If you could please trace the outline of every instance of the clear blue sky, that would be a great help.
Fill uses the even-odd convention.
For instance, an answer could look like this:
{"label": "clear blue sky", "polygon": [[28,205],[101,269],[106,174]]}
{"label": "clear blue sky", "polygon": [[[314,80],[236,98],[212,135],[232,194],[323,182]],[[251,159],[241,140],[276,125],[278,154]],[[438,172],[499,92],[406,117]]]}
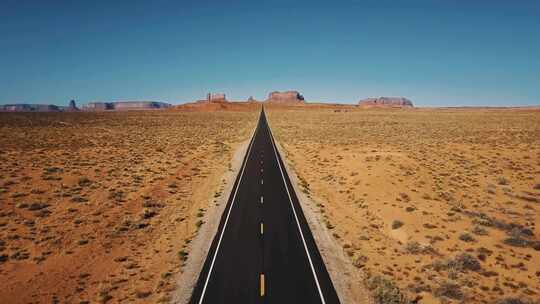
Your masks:
{"label": "clear blue sky", "polygon": [[50,1],[2,0],[0,6],[0,103],[24,102],[65,104],[73,97],[81,104],[92,100],[145,99],[181,103],[203,97],[208,91],[225,92],[232,100],[244,100],[250,95],[263,100],[271,90],[298,89],[308,100],[352,103],[366,96],[407,96],[420,106],[461,105],[540,105],[540,1],[478,0],[447,1],[443,0],[421,1],[233,1]]}

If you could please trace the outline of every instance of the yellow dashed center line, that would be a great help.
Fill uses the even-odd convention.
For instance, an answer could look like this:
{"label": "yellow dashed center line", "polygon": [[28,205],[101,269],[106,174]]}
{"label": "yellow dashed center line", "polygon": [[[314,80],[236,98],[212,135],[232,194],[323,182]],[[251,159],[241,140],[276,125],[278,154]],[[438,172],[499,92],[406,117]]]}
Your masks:
{"label": "yellow dashed center line", "polygon": [[261,297],[265,296],[265,279],[264,274],[260,274],[260,295]]}
{"label": "yellow dashed center line", "polygon": [[264,225],[261,221],[260,226],[260,232],[262,236],[264,233]]}

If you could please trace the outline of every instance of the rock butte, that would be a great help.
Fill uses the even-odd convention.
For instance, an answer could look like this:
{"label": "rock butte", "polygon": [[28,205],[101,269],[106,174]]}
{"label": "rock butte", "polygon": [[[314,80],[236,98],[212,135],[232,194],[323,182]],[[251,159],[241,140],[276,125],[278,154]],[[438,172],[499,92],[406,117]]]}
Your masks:
{"label": "rock butte", "polygon": [[297,91],[291,91],[281,92],[275,91],[270,93],[268,99],[266,100],[267,102],[276,103],[305,103],[304,97]]}
{"label": "rock butte", "polygon": [[195,101],[198,103],[220,102],[228,102],[224,93],[208,93],[206,99],[202,99]]}
{"label": "rock butte", "polygon": [[381,97],[377,98],[370,98],[364,99],[359,101],[359,106],[366,107],[414,107],[412,101],[406,98],[402,97]]}

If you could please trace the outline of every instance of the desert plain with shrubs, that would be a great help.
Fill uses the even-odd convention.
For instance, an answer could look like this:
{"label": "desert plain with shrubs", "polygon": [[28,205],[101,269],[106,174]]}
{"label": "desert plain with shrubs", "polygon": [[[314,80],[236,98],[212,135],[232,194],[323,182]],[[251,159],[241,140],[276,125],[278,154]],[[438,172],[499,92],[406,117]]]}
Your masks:
{"label": "desert plain with shrubs", "polygon": [[[353,107],[284,107],[266,108],[268,120],[287,162],[299,181],[298,187],[314,204],[319,224],[328,230],[357,275],[342,273],[359,304],[366,289],[374,303],[503,303],[508,304],[537,303],[540,296],[540,109],[361,109]],[[205,212],[214,207],[217,198],[225,196],[223,174],[230,170],[234,152],[250,138],[257,120],[259,107],[251,107],[249,111],[154,111],[98,113],[0,113],[0,274],[2,303],[167,303],[178,284],[177,278],[190,258],[192,241],[205,221]]]}
{"label": "desert plain with shrubs", "polygon": [[537,303],[540,299],[540,150],[540,111],[536,109],[376,109],[369,110],[347,109],[271,109],[267,110],[270,124],[278,141],[284,147],[286,159],[298,176],[301,190],[316,204],[319,218],[343,249],[345,254],[363,276],[364,283],[376,303]]}
{"label": "desert plain with shrubs", "polygon": [[191,240],[204,223],[204,214],[212,205],[212,199],[223,195],[221,175],[228,170],[233,152],[241,142],[248,140],[258,118],[255,112],[217,113],[191,113],[156,111],[139,111],[135,112],[91,113],[0,113],[0,263],[0,303],[149,303],[168,302],[176,285],[175,279],[189,258]]}

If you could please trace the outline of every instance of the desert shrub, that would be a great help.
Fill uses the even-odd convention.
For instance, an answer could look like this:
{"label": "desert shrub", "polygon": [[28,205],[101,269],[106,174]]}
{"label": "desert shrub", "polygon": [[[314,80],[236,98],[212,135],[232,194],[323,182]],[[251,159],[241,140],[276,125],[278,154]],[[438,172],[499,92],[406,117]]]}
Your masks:
{"label": "desert shrub", "polygon": [[137,291],[136,292],[136,296],[139,300],[140,299],[146,298],[151,295],[152,292],[147,290],[139,290]]}
{"label": "desert shrub", "polygon": [[28,207],[29,206],[28,203],[22,202],[23,203],[19,203],[15,206],[18,208],[23,209]]}
{"label": "desert shrub", "polygon": [[400,198],[403,200],[407,202],[410,201],[410,196],[408,194],[404,193],[399,193]]}
{"label": "desert shrub", "polygon": [[497,180],[498,184],[501,185],[508,185],[509,183],[509,181],[504,177],[499,177]]}
{"label": "desert shrub", "polygon": [[162,203],[155,201],[147,200],[143,202],[142,205],[145,208],[163,208],[165,205]]}
{"label": "desert shrub", "polygon": [[44,209],[49,207],[49,205],[45,203],[44,203],[34,202],[36,203],[31,203],[28,208],[28,210],[35,211]]}
{"label": "desert shrub", "polygon": [[361,255],[355,259],[353,265],[358,268],[363,268],[368,260],[368,257],[363,255]]}
{"label": "desert shrub", "polygon": [[398,220],[394,220],[392,224],[392,229],[398,229],[404,225],[404,223],[402,221]]}
{"label": "desert shrub", "polygon": [[178,252],[178,257],[179,255],[180,260],[185,261],[189,258],[188,257],[189,253],[184,250],[182,250]]}
{"label": "desert shrub", "polygon": [[437,226],[429,223],[424,223],[423,226],[424,228],[429,229],[433,229],[437,228]]}
{"label": "desert shrub", "polygon": [[477,271],[481,270],[481,265],[479,261],[473,256],[467,253],[463,253],[458,255],[452,259],[441,261],[440,260],[433,263],[433,266],[436,271],[444,270],[462,272],[466,270]]}
{"label": "desert shrub", "polygon": [[123,191],[115,190],[110,190],[108,198],[113,200],[117,202],[123,202],[124,200],[124,195],[125,195]]}
{"label": "desert shrub", "polygon": [[480,263],[475,257],[471,255],[466,253],[462,253],[454,258],[454,262],[458,265],[460,269],[465,270],[477,271],[481,269],[481,267]]}
{"label": "desert shrub", "polygon": [[10,257],[6,254],[2,254],[1,256],[0,254],[0,263],[2,263],[8,260],[9,258]]}
{"label": "desert shrub", "polygon": [[72,198],[71,201],[77,203],[83,203],[88,202],[88,199],[84,197],[78,196],[76,196]]}
{"label": "desert shrub", "polygon": [[526,237],[530,237],[534,236],[534,232],[531,229],[514,224],[509,224],[514,226],[508,231],[507,232],[508,235],[512,237],[521,237],[525,236]]}
{"label": "desert shrub", "polygon": [[472,233],[473,233],[477,235],[488,235],[488,231],[484,228],[479,225],[475,225],[473,228]]}
{"label": "desert shrub", "polygon": [[148,219],[153,217],[157,215],[157,212],[151,209],[145,208],[143,211],[143,213],[141,217],[145,219]]}
{"label": "desert shrub", "polygon": [[56,173],[60,173],[64,171],[60,168],[56,167],[47,167],[49,168],[44,168],[44,173],[49,174]]}
{"label": "desert shrub", "polygon": [[513,237],[506,238],[503,242],[507,245],[515,247],[525,247],[527,246],[529,242],[527,240],[520,237],[513,236]]}
{"label": "desert shrub", "polygon": [[532,302],[527,300],[523,300],[519,298],[515,298],[511,297],[510,298],[506,298],[498,300],[496,303],[497,304],[532,304]]}
{"label": "desert shrub", "polygon": [[467,233],[463,233],[459,235],[459,239],[465,242],[474,242],[475,240],[473,236],[471,234]]}
{"label": "desert shrub", "polygon": [[408,253],[414,254],[418,254],[422,252],[422,247],[419,243],[415,241],[411,241],[406,244],[405,248]]}
{"label": "desert shrub", "polygon": [[369,289],[373,292],[375,303],[380,304],[406,304],[410,303],[406,295],[402,293],[400,289],[391,281],[381,276],[376,276],[367,281],[367,285]]}
{"label": "desert shrub", "polygon": [[92,184],[91,180],[90,180],[86,177],[81,177],[80,179],[79,177],[78,184],[80,187],[84,187],[88,186]]}
{"label": "desert shrub", "polygon": [[435,295],[438,297],[444,297],[452,299],[460,300],[464,297],[463,293],[460,288],[460,285],[457,284],[452,282],[444,282],[436,289],[435,290]]}

